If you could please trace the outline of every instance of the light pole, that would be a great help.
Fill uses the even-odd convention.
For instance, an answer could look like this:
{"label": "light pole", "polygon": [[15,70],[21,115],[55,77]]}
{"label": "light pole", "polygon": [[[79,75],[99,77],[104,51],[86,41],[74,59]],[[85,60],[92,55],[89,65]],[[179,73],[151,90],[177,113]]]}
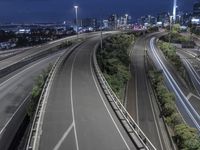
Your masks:
{"label": "light pole", "polygon": [[103,25],[103,21],[102,19],[100,25],[101,23],[101,28],[100,26],[101,30],[100,40],[101,42],[101,51],[103,48],[103,30],[102,32]]}
{"label": "light pole", "polygon": [[176,14],[177,4],[177,0],[174,0],[173,9],[173,20],[174,24],[176,21]]}
{"label": "light pole", "polygon": [[78,6],[76,5],[75,7],[74,5],[76,17],[76,28],[77,38],[78,40]]}
{"label": "light pole", "polygon": [[126,20],[126,28],[128,25],[128,14],[125,14]]}
{"label": "light pole", "polygon": [[169,40],[169,44],[171,41],[171,36],[172,28],[173,20],[173,16],[170,16],[170,27]]}

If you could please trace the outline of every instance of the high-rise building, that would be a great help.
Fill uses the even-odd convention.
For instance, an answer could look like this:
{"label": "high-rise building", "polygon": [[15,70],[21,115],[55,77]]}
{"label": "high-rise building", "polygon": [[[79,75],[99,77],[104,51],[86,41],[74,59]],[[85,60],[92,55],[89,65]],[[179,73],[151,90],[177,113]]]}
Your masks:
{"label": "high-rise building", "polygon": [[200,17],[200,2],[196,3],[193,5],[193,16],[196,17]]}
{"label": "high-rise building", "polygon": [[117,25],[117,16],[118,15],[115,14],[111,15],[108,19],[109,23],[109,27],[113,29],[116,29]]}
{"label": "high-rise building", "polygon": [[169,17],[170,19],[169,14],[170,13],[164,12],[160,13],[159,12],[157,19],[158,22],[160,22],[164,23],[169,22]]}
{"label": "high-rise building", "polygon": [[97,26],[97,19],[91,18],[84,18],[86,19],[82,19],[82,26],[85,27],[93,27],[93,28]]}

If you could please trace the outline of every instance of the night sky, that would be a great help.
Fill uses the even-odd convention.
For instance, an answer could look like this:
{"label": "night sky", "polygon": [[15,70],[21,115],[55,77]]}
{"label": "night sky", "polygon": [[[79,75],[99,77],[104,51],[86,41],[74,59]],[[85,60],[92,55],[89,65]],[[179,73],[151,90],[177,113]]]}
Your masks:
{"label": "night sky", "polygon": [[[0,0],[0,22],[41,22],[56,22],[74,18],[74,11],[73,7],[75,4],[79,5],[79,11],[78,9],[79,18],[92,17],[105,17],[112,13],[123,14],[127,13],[131,15],[135,19],[140,16],[148,14],[156,15],[157,13],[165,11],[168,12],[172,10],[173,0],[79,0],[73,1],[75,0]],[[198,0],[178,0],[178,9],[184,11],[192,11],[192,5]]]}

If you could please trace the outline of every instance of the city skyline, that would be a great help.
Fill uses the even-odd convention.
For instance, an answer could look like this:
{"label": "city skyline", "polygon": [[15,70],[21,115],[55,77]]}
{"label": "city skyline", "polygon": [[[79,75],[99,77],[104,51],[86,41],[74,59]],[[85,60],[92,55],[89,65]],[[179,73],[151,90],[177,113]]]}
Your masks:
{"label": "city skyline", "polygon": [[[160,12],[172,12],[173,0],[169,1],[151,0],[150,4],[148,0],[141,0],[136,3],[131,0],[122,0],[116,1],[112,0],[108,1],[94,0],[96,1],[88,0],[80,1],[70,1],[58,0],[60,1],[52,0],[14,0],[16,1],[10,0],[0,0],[0,23],[11,22],[57,22],[61,21],[75,18],[74,10],[73,5],[79,5],[79,18],[95,17],[99,18],[101,17],[105,17],[113,13],[119,14],[121,15],[126,13],[131,15],[135,19],[141,16],[149,14],[155,15]],[[178,0],[178,9],[182,11],[192,11],[192,6],[198,0]]]}

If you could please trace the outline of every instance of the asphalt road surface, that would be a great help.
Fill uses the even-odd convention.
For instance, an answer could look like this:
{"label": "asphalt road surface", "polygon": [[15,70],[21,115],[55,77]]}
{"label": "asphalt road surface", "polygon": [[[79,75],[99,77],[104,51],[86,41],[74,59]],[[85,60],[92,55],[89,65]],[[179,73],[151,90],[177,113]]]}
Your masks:
{"label": "asphalt road surface", "polygon": [[44,112],[43,123],[41,126],[41,132],[39,144],[39,149],[44,150],[51,150],[49,149],[58,150],[67,150],[65,149],[75,150],[132,150],[136,149],[132,142],[114,113],[100,87],[93,71],[91,63],[91,55],[98,40],[97,37],[89,40],[76,49],[69,58],[65,60],[57,70],[47,97],[46,108]]}
{"label": "asphalt road surface", "polygon": [[[27,96],[29,95],[34,83],[34,81],[38,75],[42,72],[42,70],[47,68],[49,65],[49,63],[54,63],[55,61],[62,53],[58,53],[37,61],[23,68],[19,71],[14,72],[9,75],[9,77],[5,77],[4,80],[1,80],[0,85],[0,138],[1,142],[0,144],[0,150],[1,148],[5,149],[1,146],[3,146],[7,147],[12,140],[12,139],[20,124],[20,121],[22,121],[26,111],[25,105],[27,105]],[[12,122],[15,121],[17,122]]]}
{"label": "asphalt road surface", "polygon": [[[68,40],[72,40],[76,39],[76,34],[75,36],[71,36],[61,39],[40,45],[26,50],[21,53],[18,54],[8,58],[1,61],[0,62],[0,69],[6,68],[7,67],[14,63],[15,63],[22,60],[26,57],[33,55],[35,55],[37,53],[48,50],[49,49],[55,47],[59,45],[63,42]],[[87,33],[79,35],[79,38],[87,38],[95,36],[99,34],[99,33],[94,32],[96,33]]]}
{"label": "asphalt road surface", "polygon": [[130,80],[128,88],[128,95],[127,108],[135,120],[146,135],[157,149],[162,150],[166,149],[165,146],[162,136],[162,134],[160,131],[159,125],[156,119],[156,117],[152,102],[152,101],[156,99],[152,99],[151,95],[150,95],[146,72],[145,63],[145,56],[146,42],[149,37],[147,36],[143,36],[137,40],[132,51],[130,52],[131,64],[130,70],[131,70],[132,75],[133,79]]}
{"label": "asphalt road surface", "polygon": [[189,94],[188,89],[186,89],[182,83],[183,82],[179,82],[175,72],[172,70],[168,64],[170,63],[165,59],[163,57],[155,46],[155,37],[150,39],[150,51],[148,51],[148,55],[149,54],[159,70],[162,70],[164,78],[165,78],[166,84],[171,91],[176,95],[176,104],[184,119],[189,125],[198,129],[199,131],[200,129],[200,117],[196,111],[188,100],[186,96],[187,95]]}

